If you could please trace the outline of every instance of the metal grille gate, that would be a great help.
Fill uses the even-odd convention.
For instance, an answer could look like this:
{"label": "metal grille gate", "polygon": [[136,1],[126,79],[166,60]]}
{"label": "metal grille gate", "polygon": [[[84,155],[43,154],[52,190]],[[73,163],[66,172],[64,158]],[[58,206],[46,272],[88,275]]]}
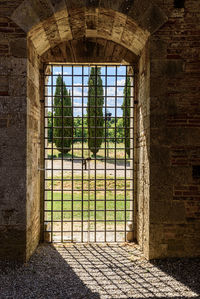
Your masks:
{"label": "metal grille gate", "polygon": [[133,226],[133,199],[134,131],[134,116],[133,112],[134,94],[134,79],[133,70],[130,66],[122,65],[50,65],[45,66],[44,76],[45,114],[45,170],[44,215],[44,231],[45,239],[51,242],[122,242],[126,241],[127,227]]}

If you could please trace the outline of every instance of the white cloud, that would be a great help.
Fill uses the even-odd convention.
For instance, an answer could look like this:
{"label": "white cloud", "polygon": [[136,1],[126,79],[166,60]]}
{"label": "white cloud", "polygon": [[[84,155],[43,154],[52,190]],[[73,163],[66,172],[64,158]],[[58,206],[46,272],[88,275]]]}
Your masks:
{"label": "white cloud", "polygon": [[75,111],[75,116],[80,115],[82,115],[82,109],[80,108],[76,108]]}
{"label": "white cloud", "polygon": [[122,80],[118,80],[117,83],[118,86],[124,86],[125,84],[125,79],[120,79]]}
{"label": "white cloud", "polygon": [[[62,75],[62,72],[58,71],[53,73],[55,74],[53,75]],[[71,74],[67,72],[63,72],[63,75],[69,75]]]}
{"label": "white cloud", "polygon": [[[74,101],[73,104],[74,107],[78,106],[82,106],[82,100],[81,99],[78,101]],[[82,108],[81,107],[81,109],[82,109]]]}
{"label": "white cloud", "polygon": [[88,91],[87,93],[85,89],[82,95],[82,88],[80,87],[75,87],[74,90],[73,96],[74,94],[74,96],[78,96],[83,97],[81,96],[87,97],[88,95]]}
{"label": "white cloud", "polygon": [[[123,88],[120,88],[111,87],[107,88],[107,96],[113,96],[117,95],[118,97],[122,97],[123,95]],[[105,94],[105,88],[104,90],[104,96]]]}

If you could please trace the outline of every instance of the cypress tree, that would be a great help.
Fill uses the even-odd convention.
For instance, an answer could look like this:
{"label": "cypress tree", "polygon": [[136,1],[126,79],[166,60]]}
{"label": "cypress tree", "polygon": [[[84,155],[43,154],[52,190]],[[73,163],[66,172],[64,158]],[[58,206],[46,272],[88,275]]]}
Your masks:
{"label": "cypress tree", "polygon": [[53,136],[52,121],[52,112],[49,111],[48,114],[48,142],[51,143],[52,141]]}
{"label": "cypress tree", "polygon": [[[54,139],[55,144],[58,149],[61,153],[66,154],[71,150],[72,139],[71,138],[73,134],[73,118],[72,103],[70,94],[66,88],[66,86],[60,74],[57,78],[56,83],[56,88],[54,98],[54,128],[54,137],[61,137],[61,138],[57,139]],[[66,118],[62,118],[63,115]],[[65,137],[64,140],[62,137]],[[64,106],[63,108],[61,107]]]}
{"label": "cypress tree", "polygon": [[[104,130],[103,125],[104,127],[103,108],[104,100],[103,93],[103,89],[101,75],[101,68],[96,67],[92,67],[90,73],[90,75],[88,83],[89,88],[88,93],[87,114],[88,136],[88,146],[93,155],[96,155],[100,148],[103,140]],[[103,138],[98,138],[101,137]]]}
{"label": "cypress tree", "polygon": [[130,157],[130,106],[131,100],[130,102],[131,90],[131,82],[130,77],[127,77],[123,93],[124,94],[123,105],[122,103],[123,117],[123,122],[124,132],[125,142],[126,152]]}

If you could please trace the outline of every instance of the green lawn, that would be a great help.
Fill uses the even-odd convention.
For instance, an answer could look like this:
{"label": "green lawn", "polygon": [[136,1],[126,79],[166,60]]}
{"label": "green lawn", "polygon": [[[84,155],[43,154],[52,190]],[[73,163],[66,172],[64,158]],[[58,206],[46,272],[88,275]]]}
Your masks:
{"label": "green lawn", "polygon": [[[53,196],[54,201],[46,203],[46,207],[45,210],[47,210],[45,220],[47,221],[51,220],[51,216],[53,213],[53,219],[57,221],[62,220],[60,219],[67,220],[72,220],[72,214],[71,210],[73,209],[73,219],[76,220],[83,220],[88,220],[88,208],[90,204],[90,220],[95,220],[95,203],[96,205],[96,220],[104,220],[105,215],[104,212],[105,208],[107,210],[106,215],[107,220],[115,220],[115,208],[120,211],[116,211],[116,220],[125,220],[125,204],[128,211],[130,206],[130,202],[125,203],[125,201],[121,199],[118,195],[116,202],[111,200],[101,201],[95,201],[91,199],[90,203],[89,203],[87,194],[84,196],[83,201],[81,195],[77,196],[77,195],[74,196],[74,200],[71,199],[71,194],[67,193],[64,193],[64,199],[63,203],[60,199],[60,194],[55,192],[54,191]],[[127,217],[129,217],[129,212],[127,211]],[[83,208],[83,214],[81,213]],[[50,211],[53,210],[53,212]]]}
{"label": "green lawn", "polygon": [[[88,192],[81,189],[88,189],[88,181],[81,181],[81,176],[75,176],[74,189],[79,191],[73,191],[73,201],[72,199],[72,191],[55,191],[61,188],[61,182],[54,181],[53,188],[53,193],[50,191],[46,191],[46,199],[45,210],[47,210],[45,217],[45,221],[50,221],[52,216],[55,221],[66,220],[72,220],[72,215],[74,220],[88,220],[88,208],[90,211],[90,220],[105,220],[105,215],[104,211],[106,210],[106,220],[110,220],[111,222],[116,219],[120,221],[125,219],[125,210],[127,219],[128,221],[130,214],[129,210],[130,206],[131,192],[127,190],[126,194],[127,202],[125,202],[125,182],[119,178],[116,181],[116,189],[120,189],[121,191],[114,192],[115,185],[115,181],[113,177],[109,177],[110,180],[105,183],[102,175],[97,178],[101,180],[96,181],[96,201],[95,198],[95,192],[90,191],[90,202],[88,199]],[[68,189],[71,190],[72,185],[72,181],[64,181],[63,185],[64,189]],[[94,177],[91,177],[90,188],[94,190],[95,188],[95,182]],[[130,188],[130,182],[126,182],[126,188]],[[51,183],[50,181],[47,188],[51,188]],[[63,178],[69,179],[72,177],[68,176]],[[112,190],[105,192],[105,188]],[[60,176],[55,179],[60,179]]]}

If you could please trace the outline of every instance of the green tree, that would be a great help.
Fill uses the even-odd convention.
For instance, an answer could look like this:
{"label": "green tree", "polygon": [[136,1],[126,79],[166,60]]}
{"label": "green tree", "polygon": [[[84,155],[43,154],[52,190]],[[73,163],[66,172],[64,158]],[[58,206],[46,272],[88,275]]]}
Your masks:
{"label": "green tree", "polygon": [[96,155],[100,148],[103,140],[104,130],[103,106],[104,102],[103,89],[101,75],[101,68],[97,67],[92,67],[90,73],[90,75],[88,83],[89,88],[88,93],[87,114],[88,136],[88,146],[93,155]]}
{"label": "green tree", "polygon": [[126,81],[123,94],[124,94],[123,105],[122,103],[123,117],[123,122],[125,141],[126,152],[130,157],[130,110],[131,96],[131,81],[129,76],[128,78],[127,76]]}
{"label": "green tree", "polygon": [[60,75],[57,77],[56,84],[56,88],[54,98],[54,137],[61,137],[58,139],[54,139],[55,144],[59,151],[64,154],[67,154],[71,149],[73,130],[73,114],[71,97],[61,76]]}
{"label": "green tree", "polygon": [[52,141],[53,136],[52,121],[52,112],[50,111],[48,111],[48,142],[51,143]]}
{"label": "green tree", "polygon": [[[108,137],[112,139],[109,140],[114,143],[122,143],[123,141],[122,137],[123,138],[124,137],[123,133],[124,129],[123,130],[124,125],[123,123],[123,119],[120,118],[119,120],[118,118],[115,125],[115,120],[114,122],[110,122],[110,126],[108,126],[112,129],[108,130],[109,132]],[[115,137],[116,135],[116,139]]]}
{"label": "green tree", "polygon": [[118,140],[117,138],[117,143],[119,143],[123,142],[123,139],[122,138],[124,137],[123,132],[124,128],[123,130],[123,119],[119,118],[121,119],[118,119],[116,128],[117,132],[117,136]]}
{"label": "green tree", "polygon": [[79,117],[78,115],[78,117],[74,119],[74,143],[79,142],[85,142],[87,136],[87,132],[86,128],[87,124],[85,118]]}

